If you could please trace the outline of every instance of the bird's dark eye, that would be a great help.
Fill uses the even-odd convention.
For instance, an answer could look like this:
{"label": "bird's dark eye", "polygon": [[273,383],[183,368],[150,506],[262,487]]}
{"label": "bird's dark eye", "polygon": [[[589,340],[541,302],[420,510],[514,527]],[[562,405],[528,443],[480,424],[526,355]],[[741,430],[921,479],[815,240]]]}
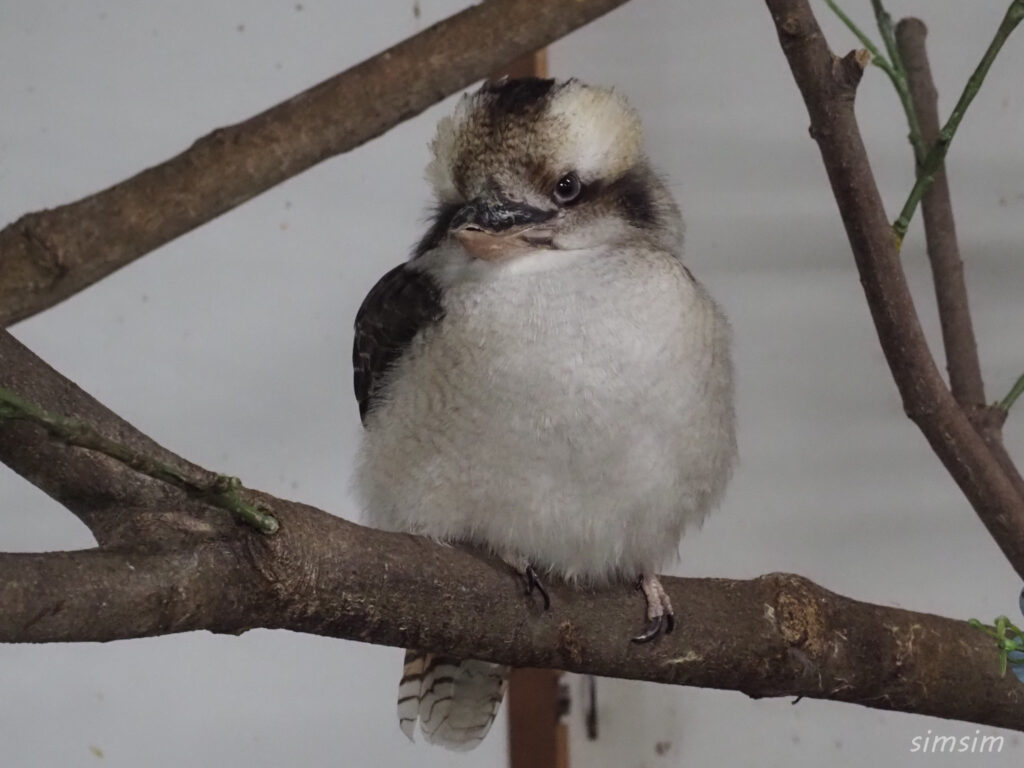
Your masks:
{"label": "bird's dark eye", "polygon": [[568,204],[576,200],[579,196],[582,190],[582,186],[580,180],[575,172],[570,172],[562,177],[555,185],[554,194],[555,200],[560,204]]}

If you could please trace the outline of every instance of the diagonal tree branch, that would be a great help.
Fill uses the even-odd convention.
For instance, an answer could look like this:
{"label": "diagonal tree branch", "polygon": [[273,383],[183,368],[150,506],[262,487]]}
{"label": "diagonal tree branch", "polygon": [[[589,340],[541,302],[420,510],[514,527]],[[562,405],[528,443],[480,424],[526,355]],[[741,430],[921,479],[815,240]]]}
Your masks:
{"label": "diagonal tree branch", "polygon": [[171,463],[155,459],[146,453],[132,448],[106,436],[78,418],[52,413],[0,386],[0,421],[25,421],[39,426],[68,446],[88,449],[113,459],[137,472],[182,490],[191,497],[227,511],[240,520],[267,534],[274,534],[278,528],[277,521],[257,506],[247,501],[238,478],[210,472],[181,462]]}
{"label": "diagonal tree branch", "polygon": [[[948,183],[944,167],[940,166],[931,185],[925,191],[921,202],[927,249],[934,283],[952,394],[988,445],[990,450],[1020,494],[1024,499],[1024,480],[1002,442],[1002,428],[1008,409],[1001,403],[994,407],[987,403],[956,232]],[[896,28],[897,42],[906,65],[909,85],[925,141],[930,149],[938,139],[940,130],[937,108],[937,95],[930,71],[925,42],[928,28],[919,19],[908,18],[900,21]]]}
{"label": "diagonal tree branch", "polygon": [[[176,541],[227,535],[237,527],[228,517],[176,488],[137,471],[105,455],[50,438],[44,429],[19,419],[0,419],[0,460],[81,518],[102,546],[167,547]],[[33,403],[50,412],[73,414],[106,437],[128,449],[192,475],[207,472],[158,445],[51,368],[6,331],[0,329],[0,388],[26,395]]]}
{"label": "diagonal tree branch", "polygon": [[486,0],[307,90],[242,123],[213,131],[181,154],[108,189],[74,203],[25,216],[0,231],[0,328],[58,303],[137,258],[331,156],[351,150],[526,53],[539,49],[620,5],[627,0]]}
{"label": "diagonal tree branch", "polygon": [[651,647],[638,647],[628,640],[643,619],[644,603],[629,585],[588,593],[560,584],[549,584],[553,607],[545,613],[538,602],[523,595],[518,576],[493,559],[409,535],[369,530],[299,504],[265,499],[283,524],[280,533],[267,537],[242,529],[236,540],[211,542],[178,552],[143,555],[96,550],[70,553],[0,555],[0,642],[104,641],[201,629],[234,634],[255,627],[280,628],[401,647],[414,647],[519,666],[550,667],[609,676],[741,691],[753,697],[802,695],[1024,730],[1024,689],[1012,675],[1000,678],[993,641],[961,621],[859,602],[832,593],[800,577],[776,573],[748,581],[667,578],[662,580],[680,614],[680,628]]}
{"label": "diagonal tree branch", "polygon": [[[986,406],[983,381],[957,238],[947,177],[944,166],[940,165],[922,198],[922,211],[927,247],[935,288],[951,391],[960,406],[970,409]],[[927,151],[938,142],[940,131],[936,91],[932,78],[925,43],[927,28],[919,19],[908,18],[900,21],[896,28],[896,41],[907,72],[907,79],[915,113]]]}
{"label": "diagonal tree branch", "polygon": [[856,90],[867,61],[862,51],[839,59],[832,54],[806,0],[766,0],[791,71],[804,99],[811,121],[810,134],[817,141],[850,243],[882,349],[903,400],[904,410],[921,430],[1017,573],[1024,577],[1024,498],[949,392],[931,356],[898,257],[897,241],[889,225],[852,109]]}

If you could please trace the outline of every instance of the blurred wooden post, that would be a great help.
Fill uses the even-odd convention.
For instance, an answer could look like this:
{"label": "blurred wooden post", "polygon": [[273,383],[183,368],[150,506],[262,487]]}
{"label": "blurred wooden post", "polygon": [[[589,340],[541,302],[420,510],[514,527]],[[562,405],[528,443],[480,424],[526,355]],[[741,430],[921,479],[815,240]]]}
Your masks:
{"label": "blurred wooden post", "polygon": [[562,673],[556,670],[523,668],[513,670],[510,682],[508,698],[510,763],[511,768],[569,768],[567,725],[561,721],[561,705],[559,691],[559,681]]}
{"label": "blurred wooden post", "polygon": [[[559,683],[561,672],[547,669],[517,669],[512,671],[508,693],[510,768],[569,768],[567,725],[561,722]],[[491,76],[491,81],[507,76],[511,78],[547,76],[547,53],[545,48],[511,62]]]}

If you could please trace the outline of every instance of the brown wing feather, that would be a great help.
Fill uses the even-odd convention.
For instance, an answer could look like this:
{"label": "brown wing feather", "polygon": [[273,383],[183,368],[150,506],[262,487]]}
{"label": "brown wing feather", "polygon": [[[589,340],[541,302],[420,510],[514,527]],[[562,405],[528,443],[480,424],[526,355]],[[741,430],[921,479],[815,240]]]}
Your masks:
{"label": "brown wing feather", "polygon": [[362,421],[365,425],[369,414],[378,402],[386,380],[386,374],[409,346],[417,334],[443,317],[439,287],[429,275],[405,263],[386,273],[369,292],[357,313],[353,351],[354,387]]}

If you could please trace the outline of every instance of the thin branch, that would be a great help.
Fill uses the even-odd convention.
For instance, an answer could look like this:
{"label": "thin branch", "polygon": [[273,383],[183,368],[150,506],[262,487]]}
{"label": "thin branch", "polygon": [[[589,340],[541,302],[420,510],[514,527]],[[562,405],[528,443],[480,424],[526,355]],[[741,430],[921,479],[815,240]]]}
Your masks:
{"label": "thin branch", "polygon": [[[922,197],[922,212],[929,259],[931,265],[951,390],[954,397],[961,406],[977,407],[986,405],[985,392],[957,237],[946,173],[941,163],[933,174],[934,180]],[[928,28],[918,19],[902,19],[896,27],[896,38],[901,58],[905,64],[908,85],[913,102],[911,111],[917,114],[922,137],[929,150],[937,143],[940,134],[936,91],[932,78],[925,43]]]}
{"label": "thin branch", "polygon": [[324,82],[244,122],[216,130],[179,155],[102,192],[52,210],[27,215],[0,231],[0,328],[46,309],[143,255],[331,156],[353,149],[524,54],[544,46],[626,2],[622,0],[485,0]]}
{"label": "thin branch", "polygon": [[102,641],[204,629],[235,633],[256,627],[281,628],[379,644],[419,648],[524,667],[545,667],[608,676],[741,691],[751,696],[800,696],[856,703],[880,709],[914,712],[1024,730],[1024,685],[1000,676],[997,644],[965,622],[848,599],[794,575],[772,574],[748,581],[663,578],[663,583],[680,615],[680,626],[653,646],[638,647],[628,640],[643,619],[643,601],[628,584],[588,593],[559,583],[548,584],[553,606],[547,611],[523,592],[518,576],[496,560],[412,536],[363,528],[310,508],[275,500],[270,503],[284,524],[279,535],[266,538],[250,532],[235,542],[211,542],[178,554],[138,556],[97,551],[32,555],[0,555],[0,642]]}
{"label": "thin branch", "polygon": [[17,420],[28,421],[44,428],[51,435],[65,444],[97,451],[124,464],[136,471],[179,488],[198,500],[228,511],[238,519],[265,534],[277,533],[279,523],[270,515],[244,499],[242,485],[238,478],[205,471],[199,472],[169,464],[107,437],[80,420],[51,413],[22,397],[0,386],[0,422]]}
{"label": "thin branch", "polygon": [[895,43],[895,39],[891,17],[885,9],[881,0],[871,0],[872,9],[876,19],[876,23],[896,75],[905,75]]}
{"label": "thin branch", "polygon": [[960,98],[921,165],[916,181],[893,227],[898,240],[902,242],[917,204],[941,167],[952,140],[970,104],[978,93],[992,63],[1008,37],[1024,17],[1024,0],[1014,0],[1009,7],[981,61],[969,79]]}
{"label": "thin branch", "polygon": [[863,58],[853,53],[839,60],[832,54],[806,0],[767,0],[783,49],[810,116],[812,137],[817,141],[854,256],[882,349],[902,398],[905,411],[914,420],[941,461],[953,477],[1017,573],[1024,577],[1024,497],[951,395],[932,359],[899,261],[897,246],[878,191],[854,115],[853,98],[865,65]]}

